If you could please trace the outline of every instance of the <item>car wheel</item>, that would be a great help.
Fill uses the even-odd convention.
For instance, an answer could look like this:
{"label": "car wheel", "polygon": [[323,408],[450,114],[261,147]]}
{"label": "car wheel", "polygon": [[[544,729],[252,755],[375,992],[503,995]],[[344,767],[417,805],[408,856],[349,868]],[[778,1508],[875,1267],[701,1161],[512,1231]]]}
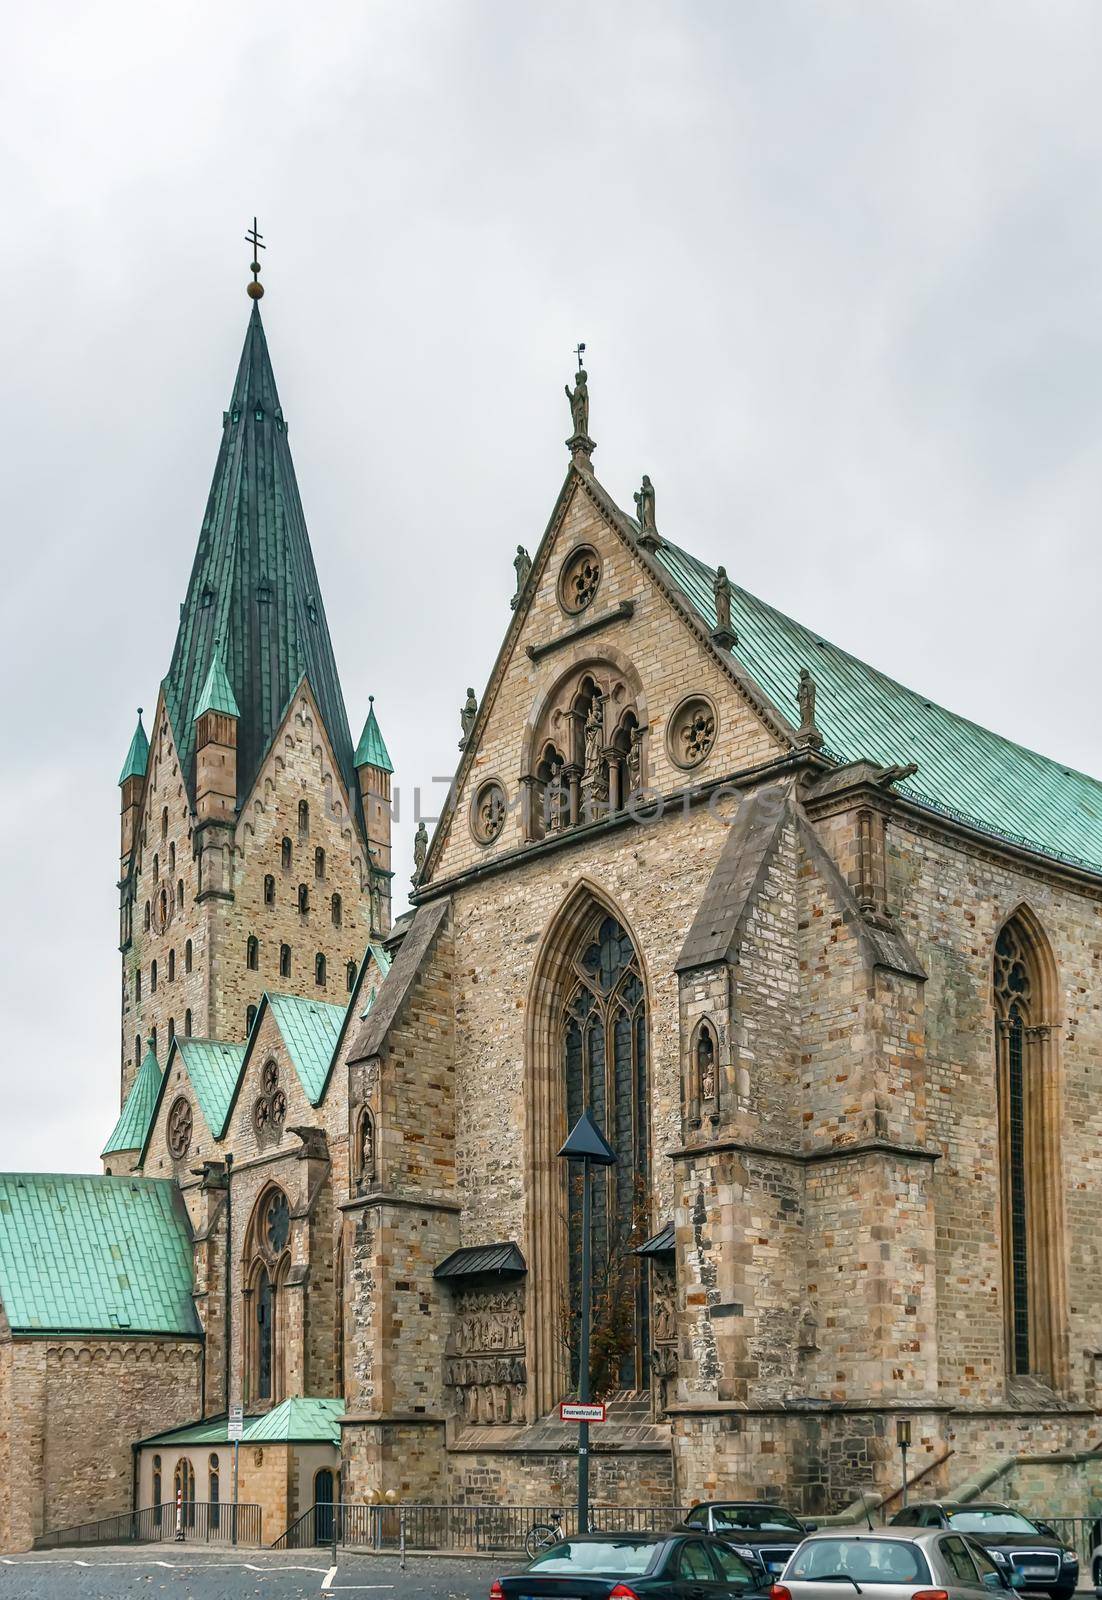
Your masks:
{"label": "car wheel", "polygon": [[1051,1600],[1071,1600],[1076,1592],[1076,1586],[1063,1584],[1050,1590]]}
{"label": "car wheel", "polygon": [[1095,1560],[1093,1567],[1093,1581],[1097,1600],[1102,1600],[1102,1560]]}

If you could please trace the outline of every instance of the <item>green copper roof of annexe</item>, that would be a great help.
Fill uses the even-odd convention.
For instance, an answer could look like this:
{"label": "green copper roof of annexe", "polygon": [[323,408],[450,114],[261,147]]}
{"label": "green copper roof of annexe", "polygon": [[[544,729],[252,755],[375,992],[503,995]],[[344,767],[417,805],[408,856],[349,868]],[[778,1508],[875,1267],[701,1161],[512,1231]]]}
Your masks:
{"label": "green copper roof of annexe", "polygon": [[[731,624],[738,638],[730,653],[787,718],[798,723],[795,701],[799,669],[806,666],[817,684],[816,720],[825,742],[823,752],[843,762],[867,759],[886,765],[916,761],[918,774],[897,784],[900,793],[935,811],[1024,848],[1096,872],[1102,871],[1102,782],[1027,749],[937,705],[862,662],[732,583]],[[655,558],[689,600],[710,630],[716,624],[712,568],[665,539]]]}
{"label": "green copper roof of annexe", "polygon": [[354,761],[355,766],[371,765],[388,773],[393,773],[394,769],[381,733],[374,709],[374,695],[369,697],[369,711],[360,740],[355,752]]}
{"label": "green copper roof of annexe", "polygon": [[147,770],[149,745],[142,721],[142,712],[139,707],[137,724],[118,781],[120,786],[132,777],[144,777]]}
{"label": "green copper roof of annexe", "polygon": [[231,400],[169,671],[163,684],[166,704],[189,792],[194,799],[194,721],[209,679],[216,641],[220,641],[226,684],[239,708],[237,779],[239,804],[246,798],[294,693],[304,678],[310,683],[354,808],[357,794],[351,737],[279,399],[258,307],[253,305]]}
{"label": "green copper roof of annexe", "polygon": [[159,1096],[162,1074],[155,1055],[150,1044],[147,1050],[127,1096],[118,1120],[102,1152],[104,1156],[117,1152],[141,1150],[145,1142]]}
{"label": "green copper roof of annexe", "polygon": [[202,1334],[192,1300],[193,1268],[188,1220],[176,1186],[169,1180],[113,1176],[0,1173],[0,1300],[13,1333],[24,1336],[89,1332],[126,1335],[164,1334],[192,1338]]}
{"label": "green copper roof of annexe", "polygon": [[[245,1417],[242,1438],[244,1443],[330,1443],[340,1445],[340,1420],[346,1410],[343,1398],[313,1397],[291,1397],[269,1411]],[[228,1443],[227,1418],[223,1415],[180,1427],[139,1441],[143,1447]]]}

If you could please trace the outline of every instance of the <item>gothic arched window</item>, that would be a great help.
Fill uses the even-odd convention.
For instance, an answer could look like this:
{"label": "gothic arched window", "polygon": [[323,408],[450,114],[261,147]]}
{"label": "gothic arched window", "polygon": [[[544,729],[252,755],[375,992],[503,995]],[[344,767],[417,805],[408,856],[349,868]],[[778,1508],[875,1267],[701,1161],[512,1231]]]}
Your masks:
{"label": "gothic arched window", "polygon": [[1050,1011],[1055,991],[1046,941],[1025,909],[1003,927],[996,942],[993,971],[999,1147],[1000,1211],[1007,1376],[1038,1375],[1054,1385],[1063,1380],[1065,1360],[1061,1229],[1062,1217],[1058,1172],[1058,1101],[1055,1029]]}
{"label": "gothic arched window", "polygon": [[303,799],[298,802],[298,827],[300,835],[304,835],[308,833],[309,829],[309,807],[307,801]]}
{"label": "gothic arched window", "polygon": [[291,975],[291,949],[289,945],[285,944],[281,944],[280,951],[280,959],[279,966],[280,976],[288,979]]}
{"label": "gothic arched window", "polygon": [[622,809],[644,786],[644,737],[647,724],[641,682],[633,666],[622,660],[596,660],[572,668],[551,688],[533,717],[522,757],[527,797],[526,833],[529,838],[539,838]]}
{"label": "gothic arched window", "polygon": [[246,1234],[247,1291],[248,1308],[245,1319],[246,1347],[246,1399],[276,1402],[283,1398],[286,1355],[285,1279],[290,1263],[290,1207],[284,1190],[273,1186],[260,1195]]}
{"label": "gothic arched window", "polygon": [[269,874],[264,877],[264,903],[267,905],[273,905],[275,900],[275,881],[273,875]]}
{"label": "gothic arched window", "polygon": [[290,838],[285,836],[282,840],[281,845],[281,865],[284,870],[290,870],[292,863],[292,844]]}
{"label": "gothic arched window", "polygon": [[315,957],[315,983],[319,986],[324,986],[326,982],[326,960],[325,956],[322,952],[318,952]]}
{"label": "gothic arched window", "polygon": [[[614,917],[602,913],[590,927],[572,964],[572,980],[559,1024],[568,1129],[588,1107],[618,1156],[616,1166],[595,1168],[591,1177],[595,1328],[602,1332],[593,1349],[603,1351],[604,1370],[594,1369],[599,1388],[643,1389],[648,1383],[649,1345],[646,1279],[632,1250],[643,1238],[648,1215],[647,1029],[645,995],[638,958],[630,937]],[[580,1165],[571,1162],[568,1183],[569,1280],[572,1330],[576,1326],[580,1291],[582,1185]],[[576,1366],[576,1336],[571,1332],[572,1363]]]}
{"label": "gothic arched window", "polygon": [[247,940],[246,953],[247,968],[250,970],[258,970],[258,956],[259,950],[258,941],[255,936],[250,935]]}
{"label": "gothic arched window", "polygon": [[193,960],[193,948],[192,941],[188,939],[185,945],[185,972],[189,974],[192,972]]}

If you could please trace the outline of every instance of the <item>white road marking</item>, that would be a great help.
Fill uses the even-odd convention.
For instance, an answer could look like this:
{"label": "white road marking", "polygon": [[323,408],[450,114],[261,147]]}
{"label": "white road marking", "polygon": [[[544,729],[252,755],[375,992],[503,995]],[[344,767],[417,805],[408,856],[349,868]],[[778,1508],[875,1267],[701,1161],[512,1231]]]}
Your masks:
{"label": "white road marking", "polygon": [[[172,1562],[162,1560],[144,1561],[103,1561],[91,1562],[75,1558],[20,1559],[0,1557],[2,1564],[11,1566],[68,1565],[92,1569],[121,1567],[147,1570],[151,1566],[169,1570],[247,1570],[266,1576],[296,1571],[318,1575],[323,1573],[323,1569],[303,1565],[272,1563],[265,1566],[250,1562],[210,1562],[199,1560]],[[388,1589],[394,1586],[374,1586]]]}
{"label": "white road marking", "polygon": [[332,1587],[332,1582],[336,1575],[338,1570],[337,1565],[333,1564],[327,1571],[323,1579],[321,1586],[323,1590],[327,1590]]}

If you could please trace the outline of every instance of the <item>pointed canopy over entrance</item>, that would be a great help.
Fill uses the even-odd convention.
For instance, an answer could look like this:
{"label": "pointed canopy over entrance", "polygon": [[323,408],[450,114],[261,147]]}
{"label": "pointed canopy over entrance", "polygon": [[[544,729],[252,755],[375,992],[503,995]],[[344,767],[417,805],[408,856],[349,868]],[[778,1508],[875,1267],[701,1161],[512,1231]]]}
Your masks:
{"label": "pointed canopy over entrance", "polygon": [[247,797],[293,694],[304,676],[309,680],[354,807],[357,790],[348,722],[288,443],[287,424],[281,409],[258,306],[253,305],[229,409],[224,415],[223,435],[171,664],[163,690],[189,793],[194,801],[194,723],[211,671],[219,640],[223,669],[240,711],[237,751],[238,804]]}

